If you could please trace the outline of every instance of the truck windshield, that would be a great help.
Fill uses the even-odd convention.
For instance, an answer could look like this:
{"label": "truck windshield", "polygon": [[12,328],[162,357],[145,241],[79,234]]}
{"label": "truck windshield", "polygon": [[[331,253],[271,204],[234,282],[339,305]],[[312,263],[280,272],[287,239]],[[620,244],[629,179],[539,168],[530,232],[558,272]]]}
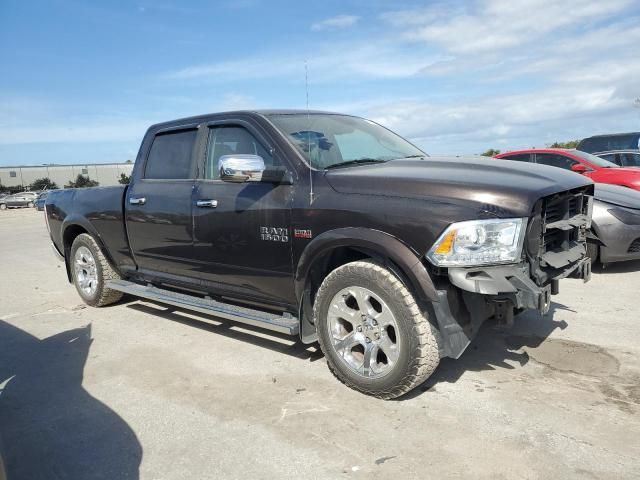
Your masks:
{"label": "truck windshield", "polygon": [[311,166],[317,169],[324,169],[342,165],[355,165],[386,161],[395,159],[425,157],[425,153],[398,135],[372,121],[347,115],[307,113],[297,113],[293,114],[273,114],[268,116],[269,120],[290,140]]}

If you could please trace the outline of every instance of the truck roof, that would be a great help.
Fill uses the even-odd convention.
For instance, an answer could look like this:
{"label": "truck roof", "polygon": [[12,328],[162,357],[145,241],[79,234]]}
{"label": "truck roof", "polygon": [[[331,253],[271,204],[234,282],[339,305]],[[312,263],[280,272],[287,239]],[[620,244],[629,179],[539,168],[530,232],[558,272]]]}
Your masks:
{"label": "truck roof", "polygon": [[237,110],[203,114],[194,116],[181,118],[155,124],[150,127],[152,129],[170,127],[175,125],[195,123],[200,123],[219,116],[236,114],[237,115],[263,115],[261,116],[278,115],[309,114],[347,115],[335,112],[317,110],[295,109],[254,109],[252,110]]}

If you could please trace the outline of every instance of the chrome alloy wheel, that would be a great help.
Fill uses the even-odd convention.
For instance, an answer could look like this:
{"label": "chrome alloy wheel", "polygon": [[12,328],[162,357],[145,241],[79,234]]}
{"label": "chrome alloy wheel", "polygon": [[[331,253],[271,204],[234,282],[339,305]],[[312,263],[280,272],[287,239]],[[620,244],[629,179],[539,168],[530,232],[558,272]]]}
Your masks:
{"label": "chrome alloy wheel", "polygon": [[354,372],[366,378],[382,377],[389,372],[398,360],[401,345],[397,323],[394,314],[381,298],[373,292],[365,288],[356,286],[343,289],[334,296],[328,310],[327,325],[332,346],[335,351],[345,364]]}
{"label": "chrome alloy wheel", "polygon": [[94,295],[98,287],[98,279],[95,260],[91,251],[86,246],[81,246],[75,251],[74,262],[74,267],[76,279],[78,286],[86,295],[90,296]]}

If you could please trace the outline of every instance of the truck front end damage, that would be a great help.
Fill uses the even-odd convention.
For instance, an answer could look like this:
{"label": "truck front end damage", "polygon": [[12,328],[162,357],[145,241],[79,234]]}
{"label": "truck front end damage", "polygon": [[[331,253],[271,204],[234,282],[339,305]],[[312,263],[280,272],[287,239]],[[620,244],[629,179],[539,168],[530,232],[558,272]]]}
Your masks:
{"label": "truck front end damage", "polygon": [[462,354],[486,319],[492,317],[507,325],[512,325],[514,312],[532,309],[544,314],[548,313],[551,303],[551,296],[559,293],[559,280],[566,278],[577,278],[587,282],[591,275],[591,261],[586,255],[586,239],[590,226],[593,201],[593,185],[583,187],[545,197],[536,203],[530,216],[526,221],[526,229],[521,240],[518,262],[500,265],[452,266],[445,269],[439,268],[439,273],[447,275],[451,285],[438,291],[439,301],[433,304],[442,338],[441,356],[457,358]]}

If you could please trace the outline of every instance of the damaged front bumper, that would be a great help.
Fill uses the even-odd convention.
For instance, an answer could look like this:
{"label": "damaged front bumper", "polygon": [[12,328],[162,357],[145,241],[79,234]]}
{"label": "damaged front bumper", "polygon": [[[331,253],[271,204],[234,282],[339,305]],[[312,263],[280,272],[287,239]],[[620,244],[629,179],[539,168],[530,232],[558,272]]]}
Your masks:
{"label": "damaged front bumper", "polygon": [[587,282],[591,276],[591,260],[587,257],[583,257],[566,268],[545,285],[539,286],[529,277],[529,265],[525,262],[515,265],[462,268],[450,268],[448,272],[451,288],[437,291],[439,299],[433,305],[441,336],[441,350],[440,355],[444,357],[459,358],[475,336],[484,321],[493,316],[507,324],[513,320],[514,309],[523,310],[533,309],[543,314],[548,313],[551,302],[551,295],[558,293],[558,281],[563,278],[577,278]]}
{"label": "damaged front bumper", "polygon": [[465,291],[485,295],[497,296],[505,300],[512,300],[513,307],[519,309],[534,309],[539,311],[543,314],[547,313],[550,305],[550,295],[558,293],[557,283],[560,279],[569,277],[583,279],[584,283],[591,279],[591,262],[588,257],[584,257],[562,271],[562,273],[553,278],[549,284],[540,287],[529,277],[529,266],[525,263],[518,265],[470,268],[451,268],[448,272],[449,278],[453,285]]}

